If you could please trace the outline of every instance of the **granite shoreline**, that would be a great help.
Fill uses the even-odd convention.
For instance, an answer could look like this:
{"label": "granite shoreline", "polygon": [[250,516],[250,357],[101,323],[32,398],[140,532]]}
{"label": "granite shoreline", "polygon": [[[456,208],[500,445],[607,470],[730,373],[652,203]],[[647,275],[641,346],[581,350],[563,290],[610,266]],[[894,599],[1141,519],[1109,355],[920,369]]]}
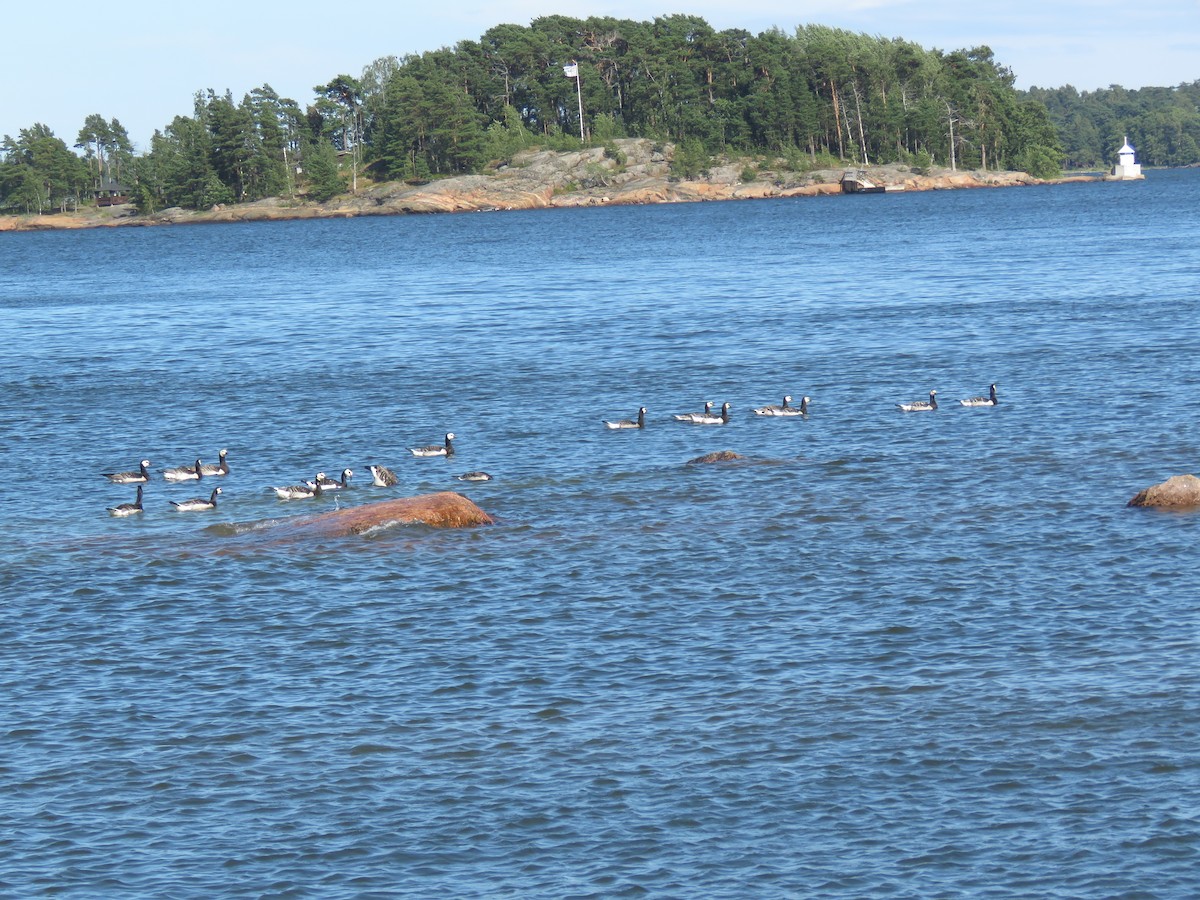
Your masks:
{"label": "granite shoreline", "polygon": [[[842,194],[841,178],[845,169],[828,169],[799,173],[748,166],[744,160],[711,167],[703,176],[679,180],[670,173],[671,149],[643,139],[621,139],[612,144],[618,152],[597,148],[564,152],[533,150],[520,153],[487,174],[457,176],[421,184],[394,182],[367,185],[355,194],[343,194],[323,203],[287,198],[272,198],[251,203],[220,205],[200,211],[174,208],[141,215],[129,204],[107,207],[85,207],[76,212],[0,217],[0,232],[12,232],[224,222],[275,221],[366,216],[561,208],[817,196]],[[1026,186],[1101,181],[1103,176],[1077,175],[1051,180],[1037,179],[1023,172],[934,169],[920,174],[903,165],[853,167],[889,191],[917,191]]]}

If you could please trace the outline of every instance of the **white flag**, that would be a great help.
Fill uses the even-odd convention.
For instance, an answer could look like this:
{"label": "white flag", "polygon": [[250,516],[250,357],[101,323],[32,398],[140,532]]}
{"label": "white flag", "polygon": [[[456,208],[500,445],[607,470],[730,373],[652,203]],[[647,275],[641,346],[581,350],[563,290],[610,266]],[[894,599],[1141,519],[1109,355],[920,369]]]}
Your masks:
{"label": "white flag", "polygon": [[579,74],[578,69],[578,65],[574,63],[563,66],[564,76],[571,78],[577,78]]}

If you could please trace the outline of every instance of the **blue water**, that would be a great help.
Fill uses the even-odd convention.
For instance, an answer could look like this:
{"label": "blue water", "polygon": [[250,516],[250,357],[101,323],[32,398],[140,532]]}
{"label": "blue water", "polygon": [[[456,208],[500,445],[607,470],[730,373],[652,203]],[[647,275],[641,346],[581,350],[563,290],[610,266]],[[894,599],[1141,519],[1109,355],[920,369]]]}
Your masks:
{"label": "blue water", "polygon": [[[1200,895],[1199,517],[1125,508],[1141,488],[1199,468],[1200,172],[1150,172],[1145,182],[667,206],[0,235],[0,452],[5,463],[0,567],[0,895],[84,897],[1192,897]],[[417,526],[301,544],[273,539],[274,525],[320,509],[456,489],[498,519],[494,526],[451,532]],[[232,466],[216,511],[179,514],[167,502],[207,494],[209,485],[149,483],[142,516],[112,519],[105,510],[134,496],[99,473],[213,461],[223,447]],[[353,468],[352,489],[317,501],[280,503],[269,487]],[[788,394],[813,398],[807,420],[759,419],[750,410]],[[671,420],[709,400],[733,404],[729,425],[692,427]],[[415,459],[404,448],[436,441],[457,434],[455,458]],[[600,420],[631,417],[649,407],[645,431],[607,431]],[[711,450],[736,450],[745,460],[707,467],[687,462]],[[896,410],[934,389],[944,404],[932,414]],[[393,467],[399,487],[372,488],[369,463]],[[998,408],[964,409],[959,404],[999,384]],[[454,474],[486,469],[492,482],[459,483]]]}

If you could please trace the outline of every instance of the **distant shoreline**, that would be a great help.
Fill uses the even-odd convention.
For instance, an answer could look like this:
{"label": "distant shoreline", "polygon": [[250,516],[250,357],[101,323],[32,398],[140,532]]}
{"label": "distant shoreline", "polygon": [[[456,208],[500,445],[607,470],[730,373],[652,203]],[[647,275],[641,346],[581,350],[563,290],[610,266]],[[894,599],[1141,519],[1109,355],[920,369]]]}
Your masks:
{"label": "distant shoreline", "polygon": [[0,232],[16,232],[228,222],[281,221],[387,215],[648,204],[831,195],[843,193],[840,181],[844,170],[862,171],[876,183],[892,190],[920,191],[1093,182],[1104,180],[1103,175],[1077,174],[1046,181],[1021,172],[936,170],[921,175],[904,166],[869,166],[796,173],[753,168],[742,160],[713,166],[705,175],[680,181],[670,174],[669,147],[665,152],[642,138],[616,141],[625,159],[613,161],[602,148],[562,152],[526,151],[487,175],[463,175],[421,184],[394,182],[372,185],[355,194],[344,194],[324,203],[274,198],[250,203],[222,205],[199,211],[174,208],[140,216],[131,205],[82,208],[79,212],[0,217]]}

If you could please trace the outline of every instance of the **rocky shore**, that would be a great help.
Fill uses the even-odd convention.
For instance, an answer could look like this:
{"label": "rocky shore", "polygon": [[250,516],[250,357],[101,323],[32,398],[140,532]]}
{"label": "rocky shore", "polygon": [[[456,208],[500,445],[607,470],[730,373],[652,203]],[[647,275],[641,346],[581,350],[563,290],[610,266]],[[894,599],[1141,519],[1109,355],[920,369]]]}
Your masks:
{"label": "rocky shore", "polygon": [[[487,174],[459,176],[420,184],[397,182],[373,185],[322,203],[277,198],[198,211],[175,208],[139,216],[131,205],[82,209],[76,213],[0,217],[0,231],[18,231],[217,222],[260,221],[389,215],[754,199],[840,194],[843,169],[827,169],[802,173],[754,167],[744,160],[712,167],[706,175],[683,181],[670,175],[671,148],[643,139],[623,139],[613,142],[620,153],[607,153],[602,147],[568,152],[533,150],[521,153]],[[918,191],[1048,184],[1023,172],[971,172],[942,169],[919,175],[906,167],[893,165],[862,170],[875,183],[893,190]],[[1073,176],[1054,182],[1099,180],[1093,176]]]}

